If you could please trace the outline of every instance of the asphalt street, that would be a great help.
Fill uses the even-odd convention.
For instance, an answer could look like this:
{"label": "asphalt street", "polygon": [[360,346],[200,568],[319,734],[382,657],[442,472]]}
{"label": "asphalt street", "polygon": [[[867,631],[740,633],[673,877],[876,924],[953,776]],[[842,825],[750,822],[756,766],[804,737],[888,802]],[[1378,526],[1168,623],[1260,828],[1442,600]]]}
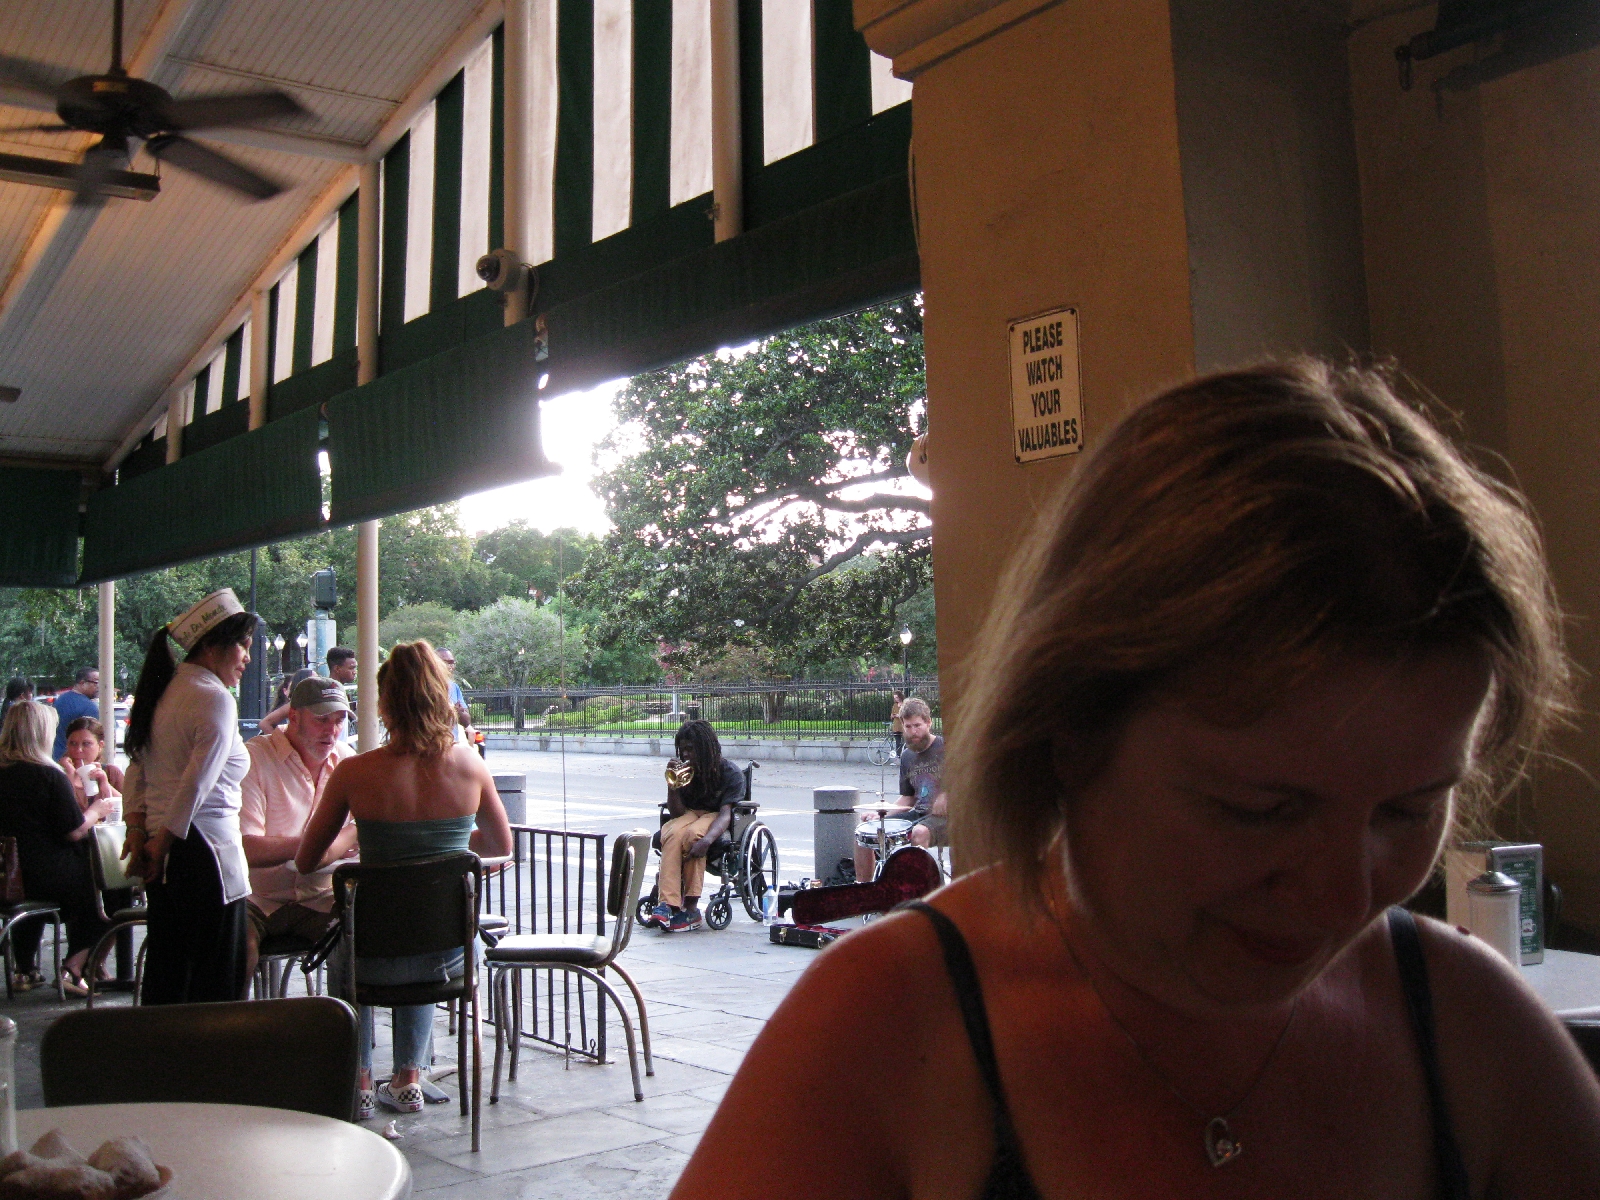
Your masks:
{"label": "asphalt street", "polygon": [[[492,772],[526,774],[529,825],[614,835],[632,828],[655,829],[659,823],[657,805],[665,800],[664,759],[640,756],[617,756],[530,751],[490,750],[486,758]],[[861,791],[863,803],[876,799],[880,786],[880,769],[865,763],[763,763],[754,775],[753,794],[760,806],[760,819],[772,829],[778,845],[780,881],[794,881],[813,874],[813,789],[823,786],[852,786]],[[891,795],[897,791],[897,772],[891,766],[881,771],[882,787]]]}

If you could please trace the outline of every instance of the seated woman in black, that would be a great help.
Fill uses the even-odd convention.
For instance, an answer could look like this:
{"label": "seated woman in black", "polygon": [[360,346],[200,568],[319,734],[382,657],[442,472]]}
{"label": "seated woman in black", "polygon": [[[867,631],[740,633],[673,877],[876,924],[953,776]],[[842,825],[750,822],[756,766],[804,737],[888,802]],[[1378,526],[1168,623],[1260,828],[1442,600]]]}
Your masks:
{"label": "seated woman in black", "polygon": [[[110,801],[104,797],[80,811],[67,776],[51,758],[54,714],[35,701],[20,700],[11,705],[0,728],[0,833],[17,839],[26,897],[58,903],[67,926],[69,955],[63,967],[65,990],[78,995],[88,994],[81,977],[86,957],[107,926],[98,914],[89,857],[91,830],[110,813]],[[41,982],[36,965],[43,923],[29,921],[14,933],[18,986],[31,987]]]}
{"label": "seated woman in black", "polygon": [[667,802],[671,818],[660,829],[661,863],[658,879],[658,902],[646,922],[670,933],[702,928],[703,921],[699,908],[707,854],[732,823],[732,805],[744,797],[743,772],[722,756],[719,739],[709,721],[693,720],[681,725],[675,736],[676,758],[669,767],[669,779],[673,771],[686,769],[691,777],[683,786],[669,786]]}

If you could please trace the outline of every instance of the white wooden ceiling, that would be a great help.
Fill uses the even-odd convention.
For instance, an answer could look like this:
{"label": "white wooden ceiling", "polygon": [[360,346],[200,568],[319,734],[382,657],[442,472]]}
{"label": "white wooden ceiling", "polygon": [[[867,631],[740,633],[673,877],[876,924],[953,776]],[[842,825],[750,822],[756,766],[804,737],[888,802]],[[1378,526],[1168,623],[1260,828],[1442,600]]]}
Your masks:
{"label": "white wooden ceiling", "polygon": [[[161,194],[151,202],[110,199],[97,215],[74,212],[59,220],[70,194],[0,181],[0,385],[21,388],[20,402],[0,405],[0,458],[43,458],[102,463],[169,388],[346,163],[196,135],[198,139],[291,186],[273,200],[253,204],[175,169],[161,170]],[[278,87],[296,97],[310,115],[273,126],[322,140],[323,148],[348,160],[361,152],[461,30],[484,8],[483,0],[127,0],[125,55],[132,70],[178,96]],[[73,74],[102,73],[109,63],[112,0],[5,0],[0,5],[0,53],[58,65]],[[0,150],[76,158],[91,138],[0,131]],[[43,122],[51,115],[0,103],[0,128]],[[157,171],[148,154],[139,154],[134,170]]]}

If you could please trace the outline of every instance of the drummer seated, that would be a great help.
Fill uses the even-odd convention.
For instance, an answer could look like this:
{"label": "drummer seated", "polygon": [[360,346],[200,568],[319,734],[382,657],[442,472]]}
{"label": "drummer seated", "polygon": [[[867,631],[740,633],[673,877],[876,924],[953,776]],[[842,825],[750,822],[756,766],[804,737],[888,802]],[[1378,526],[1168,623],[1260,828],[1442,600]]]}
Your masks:
{"label": "drummer seated", "polygon": [[[337,764],[352,751],[342,740],[350,709],[342,685],[334,680],[312,676],[297,683],[291,692],[287,724],[246,744],[252,764],[242,784],[240,820],[243,846],[250,869],[251,893],[248,899],[247,974],[254,974],[262,941],[290,935],[314,944],[334,922],[331,873],[301,876],[293,866],[307,822]],[[348,821],[324,857],[324,867],[355,853],[356,826]]]}
{"label": "drummer seated", "polygon": [[883,820],[908,820],[913,822],[910,828],[883,829],[885,846],[877,846],[878,819],[870,818],[859,827],[854,855],[856,879],[864,881],[873,879],[879,850],[891,852],[897,846],[887,844],[890,832],[909,837],[911,844],[925,848],[946,844],[946,799],[942,785],[945,748],[944,738],[933,733],[931,711],[925,700],[912,696],[902,703],[900,710],[905,746],[899,762],[899,805],[883,809]]}

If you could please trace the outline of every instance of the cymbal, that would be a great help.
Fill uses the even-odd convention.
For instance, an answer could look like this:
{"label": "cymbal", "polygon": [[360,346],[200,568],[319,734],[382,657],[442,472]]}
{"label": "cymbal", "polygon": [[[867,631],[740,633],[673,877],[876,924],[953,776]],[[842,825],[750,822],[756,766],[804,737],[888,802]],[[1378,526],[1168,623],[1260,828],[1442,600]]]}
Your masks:
{"label": "cymbal", "polygon": [[852,811],[876,813],[881,811],[900,810],[905,811],[909,807],[898,803],[882,802],[881,803],[859,804],[852,807]]}

